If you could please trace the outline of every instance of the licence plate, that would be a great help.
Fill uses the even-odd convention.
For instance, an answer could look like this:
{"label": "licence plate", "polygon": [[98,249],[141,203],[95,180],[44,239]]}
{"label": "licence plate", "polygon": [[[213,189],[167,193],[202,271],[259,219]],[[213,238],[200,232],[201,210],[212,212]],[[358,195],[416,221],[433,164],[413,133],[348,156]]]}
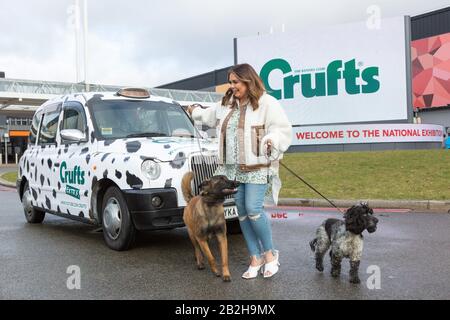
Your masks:
{"label": "licence plate", "polygon": [[225,219],[229,219],[233,218],[238,217],[238,213],[237,208],[236,206],[227,206],[229,207],[224,207],[224,211]]}

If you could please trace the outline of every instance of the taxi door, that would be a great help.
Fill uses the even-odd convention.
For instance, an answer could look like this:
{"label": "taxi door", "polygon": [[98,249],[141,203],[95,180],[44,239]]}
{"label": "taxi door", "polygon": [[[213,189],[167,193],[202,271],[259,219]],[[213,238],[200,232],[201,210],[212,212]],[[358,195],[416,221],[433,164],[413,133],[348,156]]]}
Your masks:
{"label": "taxi door", "polygon": [[[89,195],[90,189],[88,184],[89,180],[88,177],[90,154],[90,148],[85,110],[81,103],[68,101],[63,103],[61,120],[59,126],[57,160],[55,164],[56,174],[55,175],[57,187],[56,201],[59,207],[57,209],[62,213],[81,218],[89,218]],[[83,137],[80,141],[65,138],[60,134],[65,130],[78,130]]]}

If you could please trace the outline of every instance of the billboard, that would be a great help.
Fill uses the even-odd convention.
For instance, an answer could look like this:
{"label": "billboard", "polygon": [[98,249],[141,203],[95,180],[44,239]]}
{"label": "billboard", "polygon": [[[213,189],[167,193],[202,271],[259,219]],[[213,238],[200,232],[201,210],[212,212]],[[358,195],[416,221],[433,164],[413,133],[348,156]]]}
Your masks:
{"label": "billboard", "polygon": [[285,109],[293,125],[318,125],[323,124],[398,121],[406,122],[408,118],[406,53],[406,45],[410,41],[406,38],[405,17],[382,19],[380,28],[368,28],[365,22],[340,25],[318,29],[310,29],[300,33],[283,33],[237,39],[237,51],[238,63],[248,63],[252,65],[264,81],[268,93],[277,98]]}
{"label": "billboard", "polygon": [[412,76],[413,106],[418,109],[434,107],[440,107],[450,105],[450,33],[440,35],[413,41],[411,44]]}

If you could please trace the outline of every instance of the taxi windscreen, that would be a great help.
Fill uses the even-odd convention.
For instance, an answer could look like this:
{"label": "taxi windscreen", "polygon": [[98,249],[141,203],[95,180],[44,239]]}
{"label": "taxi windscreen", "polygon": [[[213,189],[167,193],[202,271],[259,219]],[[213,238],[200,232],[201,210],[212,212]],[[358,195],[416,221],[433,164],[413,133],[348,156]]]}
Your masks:
{"label": "taxi windscreen", "polygon": [[89,107],[97,134],[100,139],[111,139],[141,137],[196,137],[196,131],[192,123],[180,105],[162,102],[147,101],[107,100],[101,100],[94,103]]}

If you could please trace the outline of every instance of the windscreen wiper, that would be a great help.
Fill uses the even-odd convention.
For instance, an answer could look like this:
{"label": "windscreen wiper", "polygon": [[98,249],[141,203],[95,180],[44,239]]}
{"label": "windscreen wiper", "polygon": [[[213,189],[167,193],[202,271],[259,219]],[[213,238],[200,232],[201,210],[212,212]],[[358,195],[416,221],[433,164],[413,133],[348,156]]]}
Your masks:
{"label": "windscreen wiper", "polygon": [[142,132],[140,133],[136,133],[127,135],[126,138],[139,137],[163,137],[167,136],[167,134],[159,132]]}

